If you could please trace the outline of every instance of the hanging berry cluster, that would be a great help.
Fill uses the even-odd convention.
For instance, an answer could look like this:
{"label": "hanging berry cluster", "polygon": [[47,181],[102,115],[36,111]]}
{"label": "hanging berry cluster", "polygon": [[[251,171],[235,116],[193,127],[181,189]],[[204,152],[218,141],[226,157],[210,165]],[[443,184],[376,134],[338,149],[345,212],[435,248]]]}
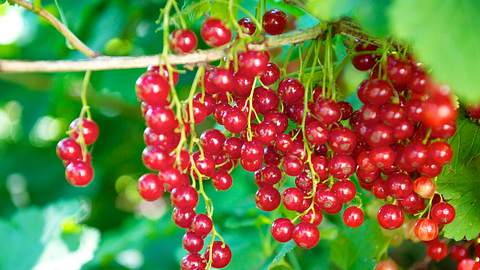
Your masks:
{"label": "hanging berry cluster", "polygon": [[87,104],[86,97],[87,88],[90,76],[90,72],[87,72],[84,81],[81,93],[82,102],[83,106],[79,118],[75,119],[69,126],[69,131],[66,133],[70,136],[58,142],[56,149],[57,155],[62,161],[65,167],[65,176],[67,180],[71,185],[79,187],[85,187],[93,180],[94,172],[91,161],[91,156],[89,149],[97,140],[99,133],[99,128],[95,121],[91,119],[91,115]]}

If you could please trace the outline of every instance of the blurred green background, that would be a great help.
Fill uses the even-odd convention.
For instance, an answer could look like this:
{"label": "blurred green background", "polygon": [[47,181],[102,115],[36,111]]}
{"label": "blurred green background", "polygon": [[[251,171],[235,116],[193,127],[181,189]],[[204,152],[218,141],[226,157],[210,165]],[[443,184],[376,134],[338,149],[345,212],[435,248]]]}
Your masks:
{"label": "blurred green background", "polygon": [[[55,153],[55,145],[65,134],[69,123],[78,116],[81,107],[79,93],[83,73],[39,74],[0,74],[0,216],[0,269],[179,269],[179,259],[185,254],[181,247],[182,230],[176,228],[171,220],[168,198],[151,203],[142,202],[136,190],[136,179],[147,171],[141,163],[144,124],[134,90],[135,80],[144,70],[131,70],[93,72],[88,98],[94,118],[100,127],[100,137],[91,150],[96,179],[86,188],[73,188],[64,179],[64,168]],[[233,173],[234,187],[226,192],[216,192],[208,184],[207,193],[212,197],[215,208],[214,220],[232,249],[234,259],[227,269],[369,269],[383,256],[390,244],[399,245],[402,232],[395,232],[385,235],[373,220],[368,219],[362,227],[356,230],[347,229],[336,215],[327,217],[320,227],[322,240],[317,248],[309,251],[294,249],[292,243],[281,245],[273,242],[269,234],[269,222],[284,213],[284,209],[267,214],[255,208],[254,201],[255,187],[252,174],[237,168]],[[106,55],[141,55],[158,53],[162,49],[161,35],[155,22],[164,4],[162,0],[121,0],[57,1],[43,1],[41,5],[63,20],[73,32],[94,50]],[[64,38],[52,27],[32,13],[21,8],[2,4],[0,8],[0,58],[32,60],[49,59],[75,59],[84,58],[79,53],[68,48]],[[404,242],[393,254],[400,265],[407,266],[423,257],[424,247]],[[278,7],[297,18],[297,28],[303,28],[316,24],[316,20],[302,11],[278,1],[268,1],[269,7]],[[363,76],[347,68],[346,90],[350,93]],[[190,87],[193,74],[187,73],[181,76],[178,90],[180,94]],[[205,15],[201,9],[188,20],[197,32],[203,19],[195,17]],[[240,4],[249,10],[254,11],[255,1],[243,0]],[[200,130],[213,126],[211,120],[200,126]],[[223,8],[211,12],[225,13]],[[369,207],[374,210],[376,206],[373,202]]]}

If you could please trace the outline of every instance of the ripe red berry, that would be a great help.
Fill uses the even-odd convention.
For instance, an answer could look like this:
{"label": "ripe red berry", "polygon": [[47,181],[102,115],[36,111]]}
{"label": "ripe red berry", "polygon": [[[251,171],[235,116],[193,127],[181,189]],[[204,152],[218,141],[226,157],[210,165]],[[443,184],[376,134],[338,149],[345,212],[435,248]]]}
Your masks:
{"label": "ripe red berry", "polygon": [[216,18],[207,18],[200,29],[200,33],[202,37],[206,44],[212,47],[218,47],[226,44],[231,41],[232,35],[231,30],[227,28],[221,20]]}
{"label": "ripe red berry", "polygon": [[343,220],[346,225],[353,228],[359,227],[363,222],[364,220],[364,216],[363,212],[360,208],[353,206],[346,208],[343,214]]}
{"label": "ripe red berry", "polygon": [[393,89],[391,85],[386,81],[377,79],[375,79],[368,81],[368,82],[365,86],[365,95],[366,101],[370,104],[378,106],[386,103],[390,101],[390,100],[393,95]]}
{"label": "ripe red berry", "polygon": [[422,119],[423,123],[429,127],[438,127],[442,125],[450,123],[455,121],[457,113],[455,106],[451,98],[447,96],[434,96],[423,102],[422,107]]}
{"label": "ripe red berry", "polygon": [[231,138],[227,138],[224,143],[223,149],[226,154],[228,154],[231,159],[236,159],[240,158],[241,154],[241,149],[243,144],[243,140],[239,138],[233,137],[229,137]]}
{"label": "ripe red berry", "polygon": [[214,155],[218,155],[223,153],[223,147],[226,139],[224,134],[217,129],[210,129],[203,132],[200,137],[200,142],[205,153],[206,153]]}
{"label": "ripe red berry", "polygon": [[268,121],[274,123],[275,126],[277,131],[278,136],[287,135],[281,133],[285,132],[288,126],[288,118],[286,114],[280,112],[270,111],[264,115],[264,121]]}
{"label": "ripe red berry", "polygon": [[272,236],[276,241],[284,243],[290,241],[292,238],[292,233],[294,229],[294,226],[290,220],[286,218],[277,218],[272,224],[271,228],[271,232]]}
{"label": "ripe red berry", "polygon": [[213,177],[212,180],[214,187],[218,190],[228,190],[232,185],[233,180],[231,175],[225,170],[221,169],[222,170],[217,171]]}
{"label": "ripe red berry", "polygon": [[337,154],[332,157],[328,164],[328,169],[331,175],[336,178],[338,179],[342,179],[349,178],[354,173],[356,169],[356,165],[354,160],[353,160],[351,156],[342,154]]}
{"label": "ripe red berry", "polygon": [[337,198],[336,194],[329,190],[324,190],[320,189],[316,191],[314,198],[314,199],[317,206],[327,213],[331,214],[335,214],[341,211],[342,207],[342,203],[338,197]]}
{"label": "ripe red berry", "polygon": [[305,128],[305,131],[306,137],[309,143],[315,146],[319,146],[325,144],[329,138],[328,130],[327,129],[323,124],[318,121],[315,121],[308,123]]}
{"label": "ripe red berry", "polygon": [[227,266],[230,262],[232,257],[232,254],[230,249],[228,245],[219,241],[215,241],[212,246],[210,250],[210,248],[205,251],[205,255],[204,256],[207,261],[211,255],[212,261],[212,267],[217,268],[223,268]]}
{"label": "ripe red berry", "polygon": [[285,13],[284,12],[277,9],[273,9],[268,11],[263,15],[263,28],[266,33],[273,35],[277,35],[281,34],[285,31],[287,24],[287,17]]}
{"label": "ripe red berry", "polygon": [[192,232],[186,232],[183,237],[182,242],[184,249],[191,253],[195,253],[199,252],[203,248],[204,242],[202,237]]}
{"label": "ripe red berry", "polygon": [[395,86],[400,87],[406,86],[406,85],[410,83],[412,79],[413,73],[412,67],[410,63],[397,59],[395,59],[391,56],[389,56],[387,60],[387,75],[389,79]]}
{"label": "ripe red berry", "polygon": [[436,261],[440,261],[444,259],[448,254],[448,247],[444,241],[435,240],[428,243],[427,244],[427,253],[429,257]]}
{"label": "ripe red berry", "polygon": [[339,127],[341,128],[336,128],[330,131],[328,138],[328,143],[332,150],[336,153],[342,153],[347,154],[352,153],[356,146],[357,140],[355,133],[349,129],[344,127]]}
{"label": "ripe red berry", "polygon": [[272,211],[276,209],[279,205],[281,200],[280,192],[279,194],[278,190],[271,186],[264,186],[259,189],[256,193],[256,203],[257,207],[264,211]]}
{"label": "ripe red berry", "polygon": [[172,190],[171,197],[171,201],[174,206],[178,208],[193,208],[197,205],[198,201],[198,192],[193,187],[189,186],[180,186],[182,187],[177,187]]}
{"label": "ripe red berry", "polygon": [[245,129],[247,125],[247,117],[243,114],[245,113],[241,112],[239,108],[235,107],[226,110],[225,114],[222,120],[224,125],[227,130],[233,133],[239,133]]}
{"label": "ripe red berry", "polygon": [[450,162],[451,158],[452,160],[453,152],[451,146],[446,142],[441,141],[437,141],[432,143],[428,146],[428,155],[431,161],[440,165],[444,165]]}
{"label": "ripe red berry", "polygon": [[331,188],[332,192],[335,193],[336,197],[343,203],[346,203],[350,201],[354,198],[356,194],[356,190],[355,186],[352,181],[346,180],[341,180],[339,181],[334,183],[332,187]]}
{"label": "ripe red berry", "polygon": [[280,77],[280,70],[276,64],[270,62],[270,63],[267,64],[265,71],[261,74],[260,79],[263,84],[268,86],[274,84]]}
{"label": "ripe red berry", "polygon": [[256,26],[254,22],[249,18],[248,17],[244,17],[239,20],[238,23],[241,27],[244,33],[249,34],[247,35],[252,35],[254,34],[256,30]]}
{"label": "ripe red berry", "polygon": [[152,170],[160,170],[165,169],[172,166],[174,162],[174,159],[169,155],[167,151],[164,150],[154,146],[148,146],[143,150],[142,155],[143,162],[147,168],[151,169]]}
{"label": "ripe red berry", "polygon": [[415,180],[413,184],[413,188],[414,192],[421,196],[423,198],[431,198],[434,194],[436,189],[432,179],[427,177],[421,176]]}
{"label": "ripe red berry", "polygon": [[147,110],[145,115],[145,119],[148,126],[156,132],[160,133],[164,133],[173,130],[177,127],[178,123],[175,117],[175,115],[172,109],[168,107],[152,107]]}
{"label": "ripe red berry", "polygon": [[197,214],[193,219],[191,226],[191,231],[200,236],[204,237],[208,235],[211,231],[213,227],[213,224],[211,218],[204,214]]}
{"label": "ripe red berry", "polygon": [[276,111],[278,107],[279,101],[279,99],[276,93],[272,90],[262,87],[258,87],[254,89],[254,94],[252,103],[253,107],[257,113],[264,114],[265,114],[272,111]]}
{"label": "ripe red berry", "polygon": [[454,207],[450,204],[445,202],[438,202],[432,206],[431,213],[431,219],[440,224],[447,224],[451,223],[454,219],[456,214],[455,211]]}
{"label": "ripe red berry", "polygon": [[284,78],[280,83],[278,87],[278,92],[280,97],[285,104],[290,105],[294,104],[302,100],[303,100],[305,90],[303,85],[297,79],[291,78]]}
{"label": "ripe red berry", "polygon": [[189,53],[196,49],[197,45],[197,38],[195,34],[192,30],[186,29],[179,29],[177,30],[176,30],[171,33],[170,44],[172,49],[177,53]]}
{"label": "ripe red berry", "polygon": [[286,174],[290,176],[298,176],[304,169],[304,165],[303,161],[296,156],[292,155],[288,155],[284,157],[282,165],[283,169],[285,173]]}
{"label": "ripe red berry", "polygon": [[195,216],[196,215],[194,210],[193,209],[183,208],[173,208],[172,218],[176,225],[180,227],[181,228],[190,228],[191,225]]}
{"label": "ripe red berry", "polygon": [[250,50],[238,54],[238,73],[245,75],[249,77],[254,77],[262,74],[267,70],[267,66],[269,62],[269,56],[267,52],[257,51],[250,51]]}
{"label": "ripe red berry", "polygon": [[57,145],[56,152],[58,156],[61,160],[66,161],[72,162],[73,161],[82,160],[82,151],[80,146],[74,139],[70,138],[65,138],[60,141],[59,141]]}
{"label": "ripe red berry", "polygon": [[206,263],[205,259],[201,257],[198,253],[189,253],[182,258],[181,263],[181,269],[184,270],[204,270],[206,267]]}
{"label": "ripe red berry", "polygon": [[384,204],[379,210],[377,214],[377,218],[379,223],[383,228],[388,229],[395,229],[399,227],[403,224],[404,219],[404,215],[400,207],[390,204]]}
{"label": "ripe red berry", "polygon": [[142,75],[137,79],[136,84],[136,92],[138,99],[148,104],[153,106],[166,105],[168,102],[168,98],[170,90],[170,86],[168,80],[157,72],[147,72]]}
{"label": "ripe red berry", "polygon": [[157,175],[149,173],[150,174],[145,174],[140,177],[138,183],[138,189],[140,196],[144,199],[148,201],[153,201],[158,199],[163,195],[164,189],[163,191],[163,186],[160,180]]}
{"label": "ripe red berry", "polygon": [[202,174],[209,177],[213,177],[215,173],[215,163],[213,159],[211,157],[207,156],[201,157],[200,153],[198,152],[197,152],[192,155],[194,162],[195,166],[201,174]]}
{"label": "ripe red berry", "polygon": [[434,221],[430,219],[426,218],[422,218],[418,220],[417,221],[414,228],[414,232],[418,239],[422,241],[431,241],[437,238],[438,236],[438,224]]}
{"label": "ripe red berry", "polygon": [[272,186],[279,182],[280,181],[282,177],[282,173],[280,169],[276,166],[268,165],[259,170],[259,171],[255,172],[255,180],[256,184],[260,187],[267,186]]}
{"label": "ripe red berry", "polygon": [[94,174],[91,164],[81,161],[75,161],[68,164],[65,171],[65,175],[67,180],[71,185],[79,187],[84,187],[86,186],[92,181]]}
{"label": "ripe red berry", "polygon": [[91,120],[92,119],[81,118],[83,119],[77,118],[70,124],[71,136],[73,138],[76,140],[80,137],[79,136],[80,131],[82,133],[85,144],[90,145],[94,143],[97,139],[99,134],[99,130],[98,126],[95,121]]}
{"label": "ripe red berry", "polygon": [[289,210],[293,211],[297,211],[301,208],[303,199],[304,199],[304,194],[300,189],[292,187],[291,187],[284,190],[282,198],[283,205]]}
{"label": "ripe red berry", "polygon": [[320,238],[320,233],[316,226],[309,223],[305,222],[302,221],[296,225],[295,226],[292,232],[292,236],[294,240],[297,245],[298,246],[302,248],[310,249],[316,246]]}
{"label": "ripe red berry", "polygon": [[340,108],[334,101],[330,100],[321,100],[323,101],[316,102],[314,105],[312,112],[315,116],[321,123],[325,125],[329,125],[338,121],[341,119],[341,112]]}
{"label": "ripe red berry", "polygon": [[387,189],[390,195],[397,199],[401,199],[406,197],[407,196],[412,193],[413,189],[413,186],[410,178],[408,175],[400,174],[394,174],[389,176],[386,183]]}

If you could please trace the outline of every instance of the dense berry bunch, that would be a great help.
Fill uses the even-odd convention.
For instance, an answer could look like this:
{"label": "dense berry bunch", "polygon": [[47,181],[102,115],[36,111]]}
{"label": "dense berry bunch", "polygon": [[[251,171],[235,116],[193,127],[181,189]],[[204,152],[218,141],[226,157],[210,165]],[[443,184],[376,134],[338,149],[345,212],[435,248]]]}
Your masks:
{"label": "dense berry bunch", "polygon": [[457,263],[457,269],[462,270],[480,270],[480,262],[475,258],[480,258],[480,248],[479,241],[480,237],[471,241],[466,242],[462,241],[458,242],[452,241],[449,243],[445,240],[436,240],[425,243],[428,256],[433,260],[438,262],[444,260],[450,255],[450,259]]}
{"label": "dense berry bunch", "polygon": [[81,117],[76,119],[70,124],[68,133],[69,137],[65,138],[58,142],[56,150],[58,156],[63,162],[65,166],[65,175],[68,182],[74,186],[85,187],[93,180],[94,172],[91,162],[91,156],[87,148],[97,140],[99,133],[99,129],[97,124],[92,119]]}

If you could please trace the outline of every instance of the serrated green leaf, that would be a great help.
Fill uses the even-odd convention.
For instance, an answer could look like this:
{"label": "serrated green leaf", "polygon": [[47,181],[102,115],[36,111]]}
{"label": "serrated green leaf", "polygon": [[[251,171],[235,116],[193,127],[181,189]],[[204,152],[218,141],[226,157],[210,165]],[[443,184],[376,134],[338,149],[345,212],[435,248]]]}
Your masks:
{"label": "serrated green leaf", "polygon": [[451,165],[447,167],[442,175],[438,177],[437,182],[438,190],[450,204],[454,206],[456,210],[456,216],[453,222],[444,227],[444,236],[458,240],[465,238],[470,239],[476,238],[480,230],[480,198],[477,193],[477,189],[480,184],[480,180],[478,176],[480,173],[479,167],[480,161],[478,157],[480,153],[480,126],[467,119],[461,119],[458,123],[458,127],[457,134],[450,142],[453,148],[454,154],[454,159]]}
{"label": "serrated green leaf", "polygon": [[480,92],[478,88],[480,81],[480,37],[477,32],[480,27],[480,18],[477,13],[480,8],[480,1],[474,0],[447,0],[443,1],[429,0],[420,1],[412,0],[397,0],[392,6],[390,15],[392,30],[396,37],[409,41],[416,57],[427,64],[432,70],[433,74],[439,81],[450,85],[457,95],[466,101],[473,102],[480,101]]}
{"label": "serrated green leaf", "polygon": [[343,17],[349,17],[353,19],[358,23],[359,23],[364,30],[376,36],[385,36],[389,33],[387,11],[392,1],[388,0],[377,1],[373,0],[325,0],[321,1],[313,0],[307,0],[305,7],[307,11],[308,11],[318,18],[325,21],[332,21],[337,20]]}
{"label": "serrated green leaf", "polygon": [[379,255],[386,250],[389,240],[382,232],[377,222],[374,220],[367,219],[359,228],[352,229],[343,224],[339,226],[340,230],[337,239],[332,242],[330,259],[341,269],[373,269]]}
{"label": "serrated green leaf", "polygon": [[262,269],[267,270],[271,268],[275,265],[279,263],[289,252],[293,250],[295,246],[296,246],[294,241],[292,240],[284,244],[283,244],[277,253],[269,259],[267,260]]}

